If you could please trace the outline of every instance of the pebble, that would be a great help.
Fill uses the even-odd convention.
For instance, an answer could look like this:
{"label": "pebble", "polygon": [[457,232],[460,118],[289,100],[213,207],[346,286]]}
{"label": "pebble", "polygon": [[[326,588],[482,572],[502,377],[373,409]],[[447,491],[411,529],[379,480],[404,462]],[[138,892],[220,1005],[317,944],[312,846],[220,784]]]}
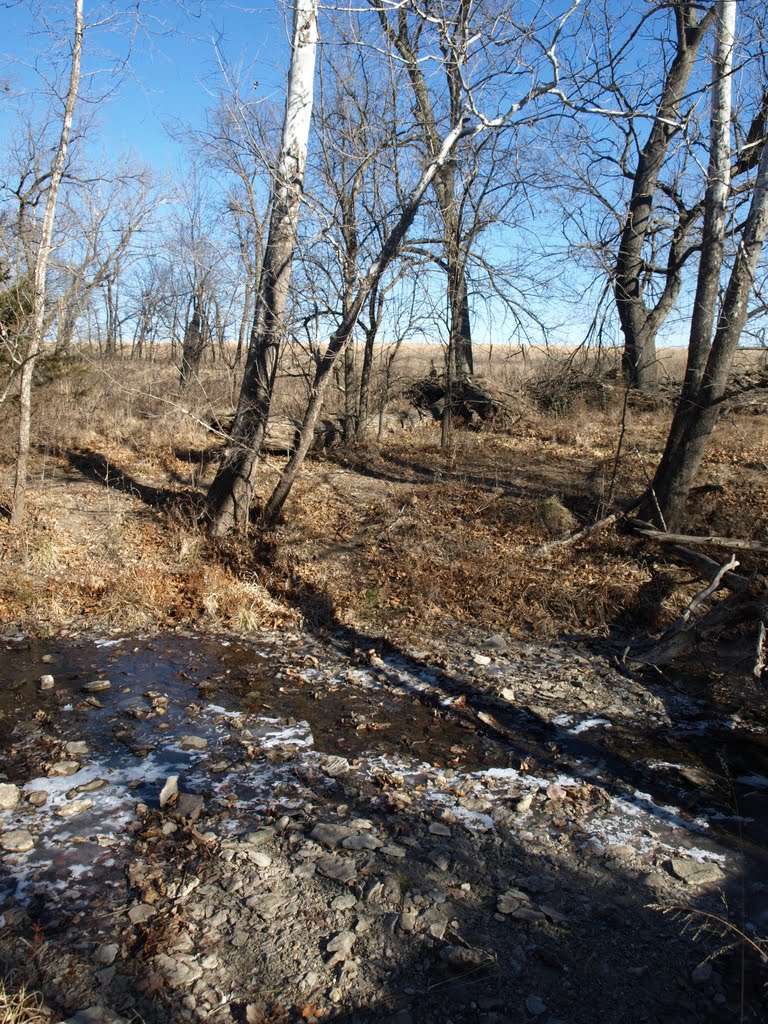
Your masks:
{"label": "pebble", "polygon": [[31,850],[35,844],[34,839],[29,831],[22,829],[17,829],[0,834],[0,847],[7,852],[16,853],[22,853]]}
{"label": "pebble", "polygon": [[115,943],[103,944],[96,949],[94,956],[95,962],[108,966],[112,964],[115,960],[119,951],[119,946]]}
{"label": "pebble", "polygon": [[73,775],[80,769],[79,763],[75,761],[60,761],[51,766],[48,773],[49,777],[65,777]]}
{"label": "pebble", "polygon": [[53,676],[49,674],[42,674],[38,681],[38,689],[41,691],[47,691],[52,690],[55,686],[55,681]]}
{"label": "pebble", "polygon": [[4,783],[0,785],[0,811],[10,810],[14,808],[18,805],[20,797],[20,792],[19,787],[14,784],[8,784]]}
{"label": "pebble", "polygon": [[58,817],[64,818],[68,818],[85,811],[93,807],[93,802],[90,798],[74,799],[68,803],[61,806],[55,812]]}
{"label": "pebble", "polygon": [[338,933],[328,940],[326,947],[327,952],[334,954],[329,961],[329,966],[333,966],[347,959],[357,937],[355,933],[351,931],[343,931]]}
{"label": "pebble", "polygon": [[354,895],[350,894],[344,894],[335,898],[331,903],[331,908],[338,911],[342,911],[353,908],[357,901]]}
{"label": "pebble", "polygon": [[110,680],[106,679],[98,679],[87,682],[83,685],[82,690],[87,693],[92,694],[103,692],[111,689],[112,684]]}
{"label": "pebble", "polygon": [[128,912],[128,917],[132,924],[140,924],[145,922],[156,914],[156,909],[151,905],[144,903],[140,903],[130,908]]}
{"label": "pebble", "polygon": [[203,751],[208,749],[208,740],[203,737],[192,735],[185,735],[180,737],[178,744],[182,750],[190,750]]}
{"label": "pebble", "polygon": [[706,983],[712,978],[713,970],[711,963],[705,962],[694,968],[691,974],[691,979],[694,984],[701,985]]}
{"label": "pebble", "polygon": [[192,823],[196,822],[200,816],[205,806],[203,798],[199,795],[186,793],[180,793],[173,811],[175,816],[185,821]]}
{"label": "pebble", "polygon": [[35,790],[29,791],[26,795],[26,799],[29,804],[36,808],[44,807],[47,802],[48,794],[45,790],[39,789],[41,790]]}
{"label": "pebble", "polygon": [[487,666],[491,664],[491,657],[477,653],[473,657],[474,664],[478,666],[483,667]]}
{"label": "pebble", "polygon": [[345,849],[353,851],[371,850],[375,850],[383,846],[382,841],[375,836],[371,835],[353,835],[343,840],[341,845]]}
{"label": "pebble", "polygon": [[90,753],[90,750],[87,744],[83,741],[71,741],[66,743],[64,748],[66,753],[71,757],[81,755],[86,755]]}

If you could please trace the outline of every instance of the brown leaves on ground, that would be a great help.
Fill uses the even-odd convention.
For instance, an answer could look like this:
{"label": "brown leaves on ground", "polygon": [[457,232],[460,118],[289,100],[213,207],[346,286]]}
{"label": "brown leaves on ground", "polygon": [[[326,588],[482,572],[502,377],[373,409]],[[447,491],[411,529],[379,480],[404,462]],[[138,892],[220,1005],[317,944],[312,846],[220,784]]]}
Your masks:
{"label": "brown leaves on ground", "polygon": [[[127,383],[101,377],[97,366],[80,384],[91,397],[87,415],[50,396],[37,422],[39,441],[33,459],[28,519],[21,530],[0,519],[0,619],[37,630],[97,626],[128,630],[186,624],[245,631],[295,622],[301,615],[319,622],[344,622],[413,643],[466,626],[522,634],[551,634],[563,630],[600,631],[627,614],[659,629],[677,612],[675,588],[686,585],[685,571],[669,570],[648,546],[609,529],[578,545],[553,549],[548,559],[533,558],[535,547],[592,521],[608,505],[639,493],[658,460],[668,424],[663,412],[630,410],[618,459],[616,451],[622,404],[601,411],[573,409],[566,418],[523,415],[510,433],[455,432],[452,449],[441,452],[436,425],[392,436],[382,445],[335,450],[307,463],[287,505],[284,523],[270,536],[212,547],[196,517],[214,470],[218,439],[204,428],[204,407],[223,385],[212,372],[194,410],[169,401],[171,369],[129,365]],[[763,417],[732,416],[721,424],[690,505],[690,529],[765,538],[768,528],[768,496],[764,460],[768,430]],[[258,488],[266,496],[282,463],[268,460],[263,463]],[[0,485],[9,494],[12,453],[3,451]],[[102,475],[89,473],[83,452]]]}

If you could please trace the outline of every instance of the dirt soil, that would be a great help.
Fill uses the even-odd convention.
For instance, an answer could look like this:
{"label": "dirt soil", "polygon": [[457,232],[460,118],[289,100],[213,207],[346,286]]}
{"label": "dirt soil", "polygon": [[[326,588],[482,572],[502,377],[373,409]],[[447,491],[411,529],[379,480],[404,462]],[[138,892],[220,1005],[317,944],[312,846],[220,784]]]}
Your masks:
{"label": "dirt soil", "polygon": [[[640,490],[660,451],[665,422],[659,411],[633,411],[616,458],[622,411],[576,411],[565,421],[524,413],[508,433],[461,433],[447,454],[430,428],[315,457],[293,493],[283,526],[258,541],[211,548],[196,518],[219,442],[189,418],[164,421],[160,405],[111,421],[95,402],[89,432],[68,427],[53,398],[41,424],[25,528],[0,520],[0,617],[7,640],[0,670],[0,728],[6,751],[0,770],[1,967],[42,991],[54,1022],[93,1005],[127,1020],[482,1022],[506,1021],[593,1022],[763,1020],[767,1011],[761,941],[768,931],[766,688],[752,677],[753,637],[662,673],[633,674],[620,657],[631,637],[664,628],[702,584],[649,543],[607,529],[576,546],[539,550]],[[693,530],[768,540],[765,419],[742,414],[722,423],[689,512]],[[743,554],[742,572],[761,571],[755,556]],[[281,464],[263,466],[265,494]]]}

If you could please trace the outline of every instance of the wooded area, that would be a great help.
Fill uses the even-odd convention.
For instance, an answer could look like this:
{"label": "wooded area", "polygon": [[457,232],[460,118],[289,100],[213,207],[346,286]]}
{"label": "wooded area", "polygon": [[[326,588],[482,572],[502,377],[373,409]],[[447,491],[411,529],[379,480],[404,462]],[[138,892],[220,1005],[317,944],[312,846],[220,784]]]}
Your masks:
{"label": "wooded area", "polygon": [[[536,1019],[586,1024],[635,1019],[701,1024],[764,1019],[766,943],[765,725],[768,606],[768,58],[765,2],[737,0],[365,0],[357,5],[275,0],[259,12],[242,3],[21,0],[3,8],[25,27],[0,73],[0,565],[0,734],[9,754],[0,776],[0,948],[0,1021],[22,976],[66,1013],[100,998],[148,1022],[225,1020],[489,1024]],[[150,128],[134,90],[157,97],[157,73],[205,94],[205,110],[163,109],[165,139],[177,166],[114,147],[116,119],[129,146]],[[68,856],[99,915],[59,892],[50,912],[43,901]],[[65,993],[72,949],[89,951],[80,996]],[[232,9],[254,29],[237,54],[222,27]],[[91,813],[103,788],[104,816],[66,834],[60,818]],[[703,933],[712,941],[695,964],[688,961]],[[190,52],[157,69],[179,40]],[[26,966],[17,951],[51,943]]]}

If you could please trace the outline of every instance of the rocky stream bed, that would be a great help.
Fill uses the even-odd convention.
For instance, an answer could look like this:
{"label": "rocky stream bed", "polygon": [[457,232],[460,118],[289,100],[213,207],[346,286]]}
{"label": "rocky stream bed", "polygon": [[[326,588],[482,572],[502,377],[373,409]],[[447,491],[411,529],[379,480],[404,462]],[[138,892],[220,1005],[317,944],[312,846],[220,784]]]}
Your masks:
{"label": "rocky stream bed", "polygon": [[43,992],[52,1021],[320,1021],[458,1024],[462,1022],[709,1022],[765,1019],[767,967],[748,941],[768,934],[766,713],[759,683],[747,693],[725,679],[638,678],[578,641],[542,647],[499,636],[465,638],[439,653],[368,646],[361,638],[281,632],[250,639],[171,634],[158,637],[76,638],[42,641],[5,637],[0,664],[0,968]]}

